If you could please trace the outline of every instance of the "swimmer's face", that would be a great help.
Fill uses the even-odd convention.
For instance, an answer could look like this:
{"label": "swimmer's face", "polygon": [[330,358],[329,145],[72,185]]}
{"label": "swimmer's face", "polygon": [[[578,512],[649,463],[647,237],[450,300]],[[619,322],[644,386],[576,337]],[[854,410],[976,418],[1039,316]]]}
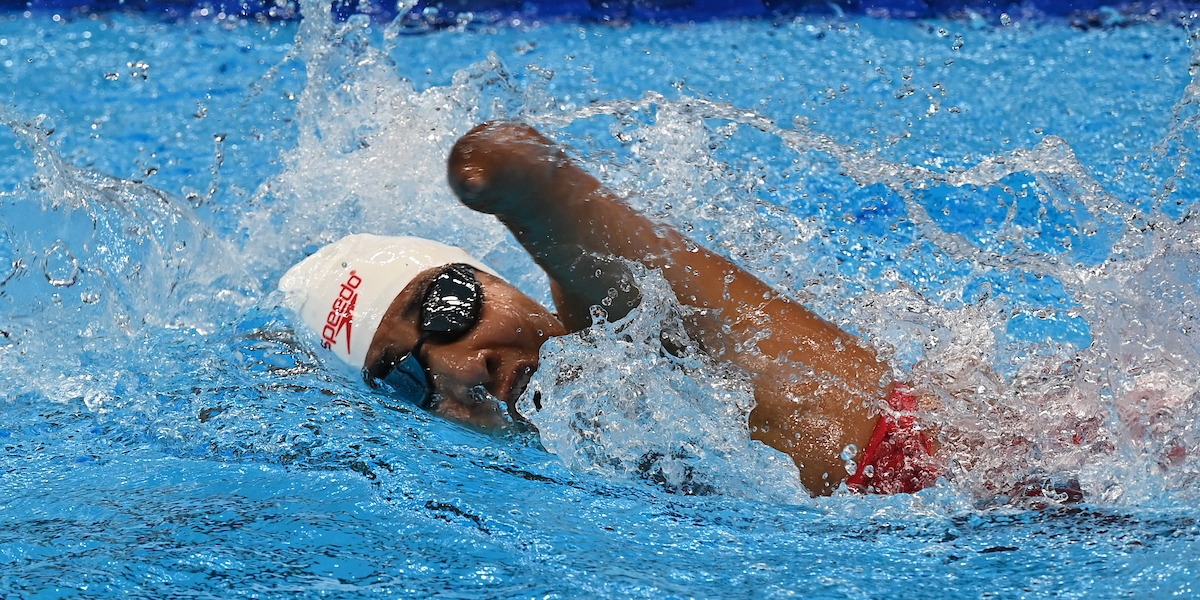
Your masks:
{"label": "swimmer's face", "polygon": [[[540,347],[549,337],[565,335],[566,329],[547,309],[506,282],[485,272],[475,271],[483,295],[479,320],[461,336],[447,341],[431,335],[419,349],[417,360],[428,369],[435,400],[430,410],[439,416],[485,430],[499,430],[508,426],[509,421],[504,414],[505,408],[517,419],[515,404],[537,366]],[[365,364],[373,376],[382,377],[390,365],[411,352],[420,337],[421,306],[430,283],[445,269],[435,268],[421,273],[395,299],[386,313],[368,351]],[[471,390],[480,386],[504,405],[482,398]]]}

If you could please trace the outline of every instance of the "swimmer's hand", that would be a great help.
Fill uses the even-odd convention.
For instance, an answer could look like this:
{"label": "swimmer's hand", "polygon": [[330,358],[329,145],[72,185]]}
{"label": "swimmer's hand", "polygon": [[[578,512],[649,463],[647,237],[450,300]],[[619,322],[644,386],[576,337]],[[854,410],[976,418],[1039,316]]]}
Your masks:
{"label": "swimmer's hand", "polygon": [[[477,211],[502,217],[536,209],[535,205],[577,190],[579,181],[569,176],[581,170],[574,166],[562,150],[530,126],[513,122],[490,122],[475,127],[455,144],[448,161],[448,178],[451,188],[464,205]],[[587,176],[584,180],[589,193],[599,184]]]}

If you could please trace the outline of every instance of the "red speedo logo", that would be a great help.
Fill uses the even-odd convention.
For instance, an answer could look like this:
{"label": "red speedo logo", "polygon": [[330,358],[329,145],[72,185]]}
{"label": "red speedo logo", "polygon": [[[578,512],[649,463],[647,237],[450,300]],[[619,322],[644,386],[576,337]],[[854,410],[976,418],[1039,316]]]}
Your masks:
{"label": "red speedo logo", "polygon": [[338,296],[334,299],[322,332],[322,345],[327,349],[332,349],[343,330],[345,331],[346,351],[350,352],[351,333],[353,314],[358,297],[357,290],[363,280],[352,270],[347,281],[342,284]]}

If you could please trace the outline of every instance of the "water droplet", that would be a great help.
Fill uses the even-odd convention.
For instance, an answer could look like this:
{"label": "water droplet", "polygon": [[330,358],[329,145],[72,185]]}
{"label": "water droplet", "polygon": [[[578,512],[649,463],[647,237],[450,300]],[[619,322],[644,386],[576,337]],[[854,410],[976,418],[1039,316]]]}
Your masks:
{"label": "water droplet", "polygon": [[97,390],[88,390],[84,396],[84,403],[90,410],[104,412],[103,406],[105,402],[111,399],[107,394]]}
{"label": "water droplet", "polygon": [[961,34],[956,34],[955,39],[951,46],[952,50],[957,51],[961,49],[964,45],[964,41]]}
{"label": "water droplet", "polygon": [[81,301],[85,304],[96,304],[100,299],[100,294],[90,290],[81,293]]}
{"label": "water droplet", "polygon": [[1011,23],[1011,17],[1006,13],[1002,13],[1000,17],[1000,21],[1002,25],[1006,26]]}
{"label": "water droplet", "polygon": [[131,69],[129,76],[135,79],[139,77],[143,80],[148,79],[148,74],[150,67],[150,65],[144,61],[139,60],[135,62],[127,62],[127,67]]}
{"label": "water droplet", "polygon": [[177,252],[182,252],[186,247],[186,242],[181,240],[174,243],[174,250]]}
{"label": "water droplet", "polygon": [[107,72],[103,75],[105,79],[111,81],[115,81],[119,79],[119,73],[113,72]]}
{"label": "water droplet", "polygon": [[499,401],[482,385],[477,385],[468,390],[468,401],[473,405],[478,405],[488,403],[494,403]]}
{"label": "water droplet", "polygon": [[858,447],[854,444],[849,444],[844,447],[840,455],[847,473],[852,475],[857,472],[858,465],[854,459],[858,456]]}
{"label": "water droplet", "polygon": [[1102,494],[1102,499],[1106,502],[1113,502],[1119,499],[1125,493],[1123,488],[1119,483],[1114,483],[1104,490]]}
{"label": "water droplet", "polygon": [[874,476],[874,465],[866,465],[863,470],[863,473],[866,478],[870,478]]}
{"label": "water droplet", "polygon": [[77,261],[70,249],[65,243],[60,240],[47,250],[43,264],[45,276],[50,284],[54,286],[65,287],[72,285],[77,281],[80,271]]}
{"label": "water droplet", "polygon": [[594,325],[606,324],[608,320],[608,313],[604,308],[599,305],[594,305],[590,307],[591,317]]}

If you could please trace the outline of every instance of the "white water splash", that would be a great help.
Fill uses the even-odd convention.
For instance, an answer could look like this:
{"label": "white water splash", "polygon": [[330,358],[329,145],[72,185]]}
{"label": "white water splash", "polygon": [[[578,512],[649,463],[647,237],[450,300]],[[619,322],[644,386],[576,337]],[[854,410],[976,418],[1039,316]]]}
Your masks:
{"label": "white water splash", "polygon": [[744,373],[709,359],[687,338],[681,317],[687,310],[679,305],[662,275],[633,266],[634,277],[642,294],[642,304],[618,323],[599,322],[584,332],[550,340],[543,346],[540,365],[517,407],[538,428],[543,446],[574,470],[615,479],[644,479],[672,491],[689,494],[719,493],[778,502],[797,502],[807,498],[792,458],[750,439],[746,420],[754,404],[752,387]]}
{"label": "white water splash", "polygon": [[[127,392],[138,389],[139,373],[151,373],[163,366],[149,340],[152,330],[164,328],[211,332],[236,319],[258,299],[258,286],[240,266],[237,253],[178,198],[153,187],[78,167],[64,160],[49,141],[44,118],[23,121],[3,111],[0,118],[32,152],[36,171],[27,189],[7,193],[0,207],[0,230],[9,270],[0,283],[2,306],[0,361],[10,392],[34,390],[62,402],[81,399],[90,410],[101,411],[119,388]],[[11,226],[29,222],[49,224],[45,227]]]}
{"label": "white water splash", "polygon": [[394,60],[369,42],[370,21],[361,14],[344,23],[332,23],[329,1],[304,3],[305,19],[297,35],[298,57],[305,62],[308,78],[296,110],[299,133],[296,147],[285,156],[287,167],[280,176],[265,183],[244,212],[242,225],[250,234],[247,249],[261,261],[255,265],[257,272],[269,273],[279,269],[279,254],[301,258],[302,254],[350,233],[365,232],[388,235],[418,235],[460,246],[488,262],[519,285],[546,285],[528,257],[505,244],[506,231],[493,219],[466,209],[454,198],[445,181],[445,161],[455,140],[483,119],[511,117],[506,104],[518,101],[503,66],[495,56],[456,73],[452,85],[416,91],[411,82],[398,75]]}
{"label": "white water splash", "polygon": [[[544,282],[496,223],[457,206],[440,176],[452,140],[481,119],[522,116],[552,134],[592,120],[615,119],[608,129],[629,159],[579,158],[638,207],[676,226],[866,339],[896,366],[895,375],[942,402],[928,417],[942,428],[945,452],[956,483],[979,495],[1003,494],[1030,477],[1078,478],[1093,498],[1128,502],[1132,489],[1189,488],[1200,452],[1185,425],[1194,419],[1196,346],[1191,328],[1197,295],[1187,273],[1197,255],[1189,222],[1145,212],[1105,191],[1063,136],[1046,136],[1032,146],[976,158],[970,167],[915,166],[846,144],[797,118],[789,129],[754,111],[703,98],[645,93],[640,99],[591,101],[582,108],[561,108],[542,86],[544,69],[523,89],[496,56],[456,74],[451,85],[418,92],[365,36],[366,21],[331,24],[326,5],[313,6],[299,36],[310,78],[298,111],[302,135],[283,176],[264,187],[244,221],[265,256],[288,255],[351,231],[417,233],[458,243],[495,260],[536,297],[545,299]],[[744,492],[763,459],[744,436],[744,396],[731,395],[721,417],[692,432],[698,403],[716,411],[708,392],[726,384],[683,368],[664,354],[652,332],[669,318],[640,313],[634,319],[550,344],[534,387],[542,393],[543,408],[535,418],[547,447],[574,469],[619,477],[649,477],[681,491],[691,484]],[[839,213],[801,210],[838,176],[858,187],[892,194],[903,203],[903,227],[913,230],[911,243],[896,252],[944,264],[936,283],[922,283],[877,259],[853,222]],[[950,229],[929,212],[930,194],[946,190],[964,194],[996,193],[1008,210],[982,237]],[[1063,292],[1041,306],[989,289],[1001,278],[1050,282]],[[1012,333],[1023,322],[1085,323],[1078,343]],[[758,135],[792,154],[762,152],[760,169],[731,165],[724,151],[745,146]],[[1047,244],[1042,229],[1018,221],[1019,208],[1030,202],[1063,224],[1063,241]],[[782,165],[797,176],[789,189],[776,189],[768,171]],[[716,446],[693,446],[698,431],[723,431]],[[850,273],[839,267],[857,244],[863,265]],[[602,139],[563,137],[584,147]],[[748,164],[760,159],[757,151],[741,151]],[[1172,141],[1186,124],[1178,114]],[[388,36],[402,50],[402,36]]]}

